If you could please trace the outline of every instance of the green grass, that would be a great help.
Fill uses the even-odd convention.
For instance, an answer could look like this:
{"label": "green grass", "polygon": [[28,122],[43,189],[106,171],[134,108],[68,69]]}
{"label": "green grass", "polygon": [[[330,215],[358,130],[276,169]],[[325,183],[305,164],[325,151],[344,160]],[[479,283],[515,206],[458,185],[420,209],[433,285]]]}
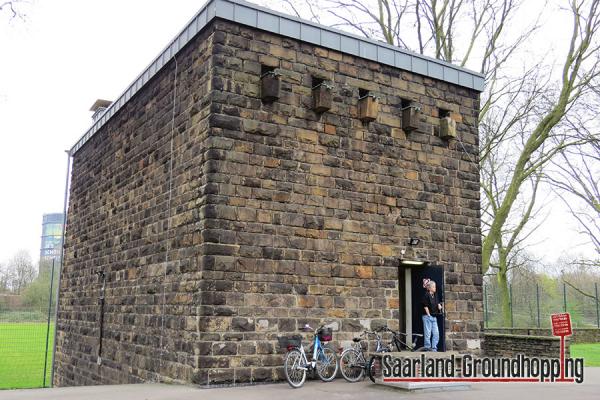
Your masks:
{"label": "green grass", "polygon": [[587,367],[600,367],[600,343],[592,343],[588,344],[570,344],[570,353],[571,357],[576,358],[584,357],[584,365]]}
{"label": "green grass", "polygon": [[[0,389],[23,388],[29,388],[42,387],[44,379],[44,357],[46,345],[46,335],[47,327],[46,323],[36,322],[22,322],[20,323],[0,323]],[[54,327],[51,323],[50,330],[46,385],[50,385],[50,372],[54,331]]]}

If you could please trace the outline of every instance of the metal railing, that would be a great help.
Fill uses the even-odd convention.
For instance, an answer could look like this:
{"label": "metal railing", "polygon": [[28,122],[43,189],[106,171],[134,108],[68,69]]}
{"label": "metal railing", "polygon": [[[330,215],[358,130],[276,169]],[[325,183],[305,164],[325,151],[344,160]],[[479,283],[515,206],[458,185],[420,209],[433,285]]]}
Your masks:
{"label": "metal railing", "polygon": [[484,322],[486,328],[510,327],[515,328],[549,328],[551,324],[550,315],[555,313],[570,312],[573,326],[581,328],[600,328],[600,303],[599,298],[600,290],[598,282],[587,282],[577,286],[573,286],[561,281],[556,280],[543,282],[514,282],[508,285],[508,318],[504,317],[503,297],[497,282],[485,283],[483,289],[484,311]]}

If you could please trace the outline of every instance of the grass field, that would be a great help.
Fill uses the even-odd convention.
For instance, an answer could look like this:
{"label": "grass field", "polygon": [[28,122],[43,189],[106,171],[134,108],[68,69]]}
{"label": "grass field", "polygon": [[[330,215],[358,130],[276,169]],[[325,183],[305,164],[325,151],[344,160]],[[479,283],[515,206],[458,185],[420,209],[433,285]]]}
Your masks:
{"label": "grass field", "polygon": [[570,353],[571,357],[584,357],[584,365],[590,367],[600,367],[600,343],[594,343],[592,344],[571,344],[570,349]]}
{"label": "grass field", "polygon": [[[20,323],[0,323],[0,389],[42,387],[44,380],[44,357],[46,345],[46,334],[47,328],[46,323],[24,322]],[[54,329],[53,323],[50,332],[47,371],[46,386],[50,385],[50,374]]]}

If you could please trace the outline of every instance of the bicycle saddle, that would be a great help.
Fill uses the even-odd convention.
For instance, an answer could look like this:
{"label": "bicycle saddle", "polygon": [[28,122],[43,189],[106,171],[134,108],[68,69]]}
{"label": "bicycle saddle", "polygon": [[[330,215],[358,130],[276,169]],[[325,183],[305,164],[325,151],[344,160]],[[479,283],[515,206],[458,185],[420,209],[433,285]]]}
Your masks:
{"label": "bicycle saddle", "polygon": [[356,337],[352,339],[353,341],[353,342],[357,343],[361,341],[361,338]]}

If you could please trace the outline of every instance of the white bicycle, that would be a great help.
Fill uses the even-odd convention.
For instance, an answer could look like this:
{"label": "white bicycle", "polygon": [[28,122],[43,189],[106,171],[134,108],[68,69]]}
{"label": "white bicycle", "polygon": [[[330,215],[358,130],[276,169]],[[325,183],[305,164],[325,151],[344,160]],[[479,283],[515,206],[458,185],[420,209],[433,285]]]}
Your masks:
{"label": "white bicycle", "polygon": [[316,329],[311,328],[308,324],[300,330],[307,331],[314,331],[314,337],[312,343],[312,347],[309,351],[311,355],[310,362],[302,344],[301,339],[291,339],[288,344],[284,364],[284,368],[286,379],[292,388],[298,388],[302,387],[306,379],[307,370],[315,371],[321,380],[325,382],[333,381],[338,371],[338,365],[335,351],[322,343],[332,341],[332,329],[321,326]]}

